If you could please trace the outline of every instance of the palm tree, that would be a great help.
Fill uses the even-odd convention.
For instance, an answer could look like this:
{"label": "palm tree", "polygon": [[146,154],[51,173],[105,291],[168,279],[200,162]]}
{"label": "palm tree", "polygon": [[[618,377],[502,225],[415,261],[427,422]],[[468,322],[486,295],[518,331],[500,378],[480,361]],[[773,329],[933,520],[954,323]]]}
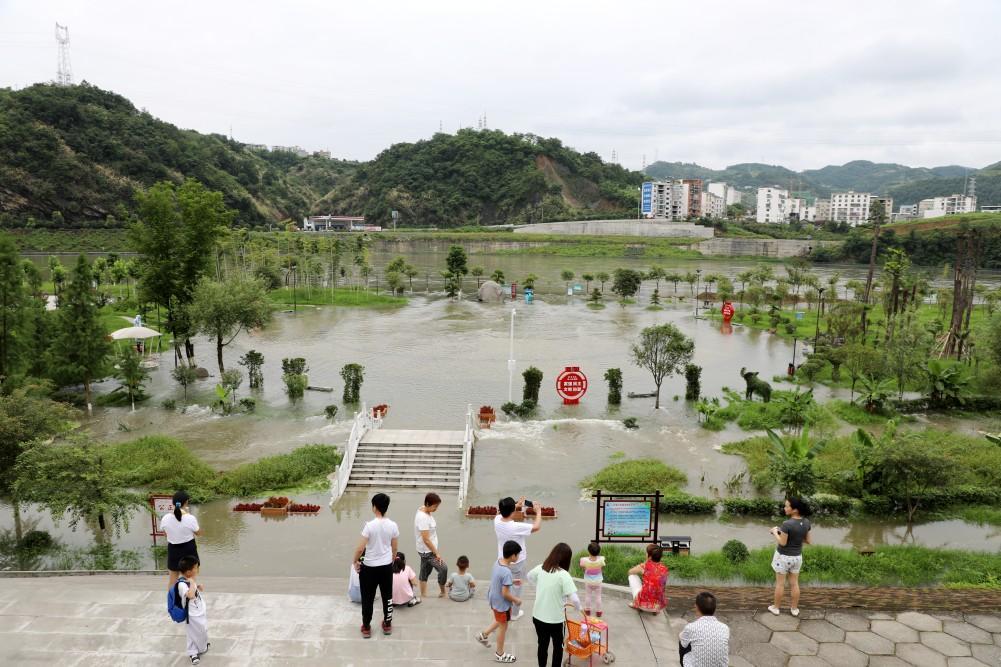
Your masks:
{"label": "palm tree", "polygon": [[610,278],[610,275],[606,272],[598,272],[595,277],[598,282],[599,280],[600,286],[600,290],[603,295],[604,285]]}
{"label": "palm tree", "polygon": [[589,283],[595,280],[595,276],[589,273],[584,273],[581,277],[586,283],[584,292],[589,295],[590,291]]}
{"label": "palm tree", "polygon": [[480,278],[484,275],[485,271],[483,267],[478,266],[470,267],[470,274],[476,278],[477,284],[477,288],[481,287],[481,282]]}
{"label": "palm tree", "polygon": [[694,298],[695,293],[694,289],[695,285],[698,280],[698,275],[694,272],[687,272],[684,277],[684,281],[689,284],[691,293]]}

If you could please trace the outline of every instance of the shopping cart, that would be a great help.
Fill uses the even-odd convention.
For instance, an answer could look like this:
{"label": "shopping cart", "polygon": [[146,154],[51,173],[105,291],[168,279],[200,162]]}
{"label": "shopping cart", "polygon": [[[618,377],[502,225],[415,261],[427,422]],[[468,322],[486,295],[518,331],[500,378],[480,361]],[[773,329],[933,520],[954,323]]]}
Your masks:
{"label": "shopping cart", "polygon": [[582,616],[581,620],[571,620],[569,610],[565,610],[564,666],[571,665],[573,658],[587,658],[589,665],[593,665],[593,656],[599,656],[604,664],[609,664],[615,661],[615,656],[609,649],[609,632],[608,625],[601,619],[592,617]]}

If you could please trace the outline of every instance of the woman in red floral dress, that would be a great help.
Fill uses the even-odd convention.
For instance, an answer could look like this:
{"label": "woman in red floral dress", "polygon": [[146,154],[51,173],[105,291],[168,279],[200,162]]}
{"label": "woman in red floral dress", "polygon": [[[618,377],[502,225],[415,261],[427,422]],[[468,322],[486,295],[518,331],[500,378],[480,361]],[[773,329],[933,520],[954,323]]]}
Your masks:
{"label": "woman in red floral dress", "polygon": [[667,606],[666,585],[669,574],[667,566],[661,563],[663,552],[659,546],[651,545],[647,548],[648,558],[646,562],[633,567],[628,572],[629,585],[634,599],[630,606],[644,610],[658,611]]}

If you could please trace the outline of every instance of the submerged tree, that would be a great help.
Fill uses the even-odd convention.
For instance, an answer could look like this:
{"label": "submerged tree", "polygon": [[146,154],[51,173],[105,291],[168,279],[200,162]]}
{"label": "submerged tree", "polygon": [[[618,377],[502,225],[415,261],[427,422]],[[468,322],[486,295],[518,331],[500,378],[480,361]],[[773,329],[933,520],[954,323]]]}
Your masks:
{"label": "submerged tree", "polygon": [[351,404],[357,403],[360,399],[360,391],[364,378],[364,367],[356,363],[349,363],[342,367],[340,374],[345,384],[344,385],[342,399],[344,403]]}
{"label": "submerged tree", "polygon": [[246,367],[247,369],[249,387],[252,389],[260,389],[263,385],[263,377],[262,368],[264,361],[264,356],[255,350],[251,349],[241,357],[238,363]]}
{"label": "submerged tree", "polygon": [[660,391],[664,378],[674,373],[691,360],[694,352],[694,341],[685,336],[671,323],[643,329],[638,342],[631,347],[632,363],[651,372],[655,385],[655,409],[659,407]]}
{"label": "submerged tree", "polygon": [[142,363],[142,356],[131,345],[120,348],[117,355],[114,376],[121,381],[128,394],[132,411],[135,411],[135,397],[142,392],[142,388],[149,376],[149,372]]}
{"label": "submerged tree", "polygon": [[608,384],[608,404],[613,405],[617,405],[621,404],[621,392],[623,385],[623,377],[621,369],[617,368],[609,368],[604,374],[604,378]]}
{"label": "submerged tree", "polygon": [[198,379],[197,370],[193,367],[185,365],[181,365],[174,368],[171,372],[173,379],[181,385],[183,390],[183,398],[186,403],[187,395],[188,386],[194,383]]}
{"label": "submerged tree", "polygon": [[223,348],[231,343],[242,330],[260,327],[270,320],[272,312],[264,286],[259,280],[238,277],[222,282],[203,279],[194,291],[188,311],[188,318],[193,332],[207,335],[215,341],[219,373],[224,373]]}
{"label": "submerged tree", "polygon": [[542,371],[534,366],[531,366],[522,373],[524,381],[523,396],[523,401],[534,401],[537,405],[539,401],[539,392],[543,376]]}
{"label": "submerged tree", "polygon": [[620,269],[614,271],[613,285],[611,291],[619,296],[622,302],[634,295],[638,292],[642,283],[643,276],[640,272],[630,269]]}
{"label": "submerged tree", "polygon": [[308,385],[308,367],[304,358],[283,358],[282,363],[283,379],[286,389],[286,393],[293,405],[304,395],[305,390]]}

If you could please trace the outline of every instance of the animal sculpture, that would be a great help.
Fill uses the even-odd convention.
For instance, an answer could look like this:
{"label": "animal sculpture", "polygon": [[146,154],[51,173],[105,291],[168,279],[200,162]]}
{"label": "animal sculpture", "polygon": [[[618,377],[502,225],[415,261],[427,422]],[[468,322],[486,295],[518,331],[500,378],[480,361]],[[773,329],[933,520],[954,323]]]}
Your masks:
{"label": "animal sculpture", "polygon": [[755,393],[762,398],[763,402],[767,403],[770,402],[771,392],[771,385],[758,377],[758,372],[750,372],[745,368],[741,368],[740,373],[741,377],[746,381],[746,387],[745,400],[752,400]]}

